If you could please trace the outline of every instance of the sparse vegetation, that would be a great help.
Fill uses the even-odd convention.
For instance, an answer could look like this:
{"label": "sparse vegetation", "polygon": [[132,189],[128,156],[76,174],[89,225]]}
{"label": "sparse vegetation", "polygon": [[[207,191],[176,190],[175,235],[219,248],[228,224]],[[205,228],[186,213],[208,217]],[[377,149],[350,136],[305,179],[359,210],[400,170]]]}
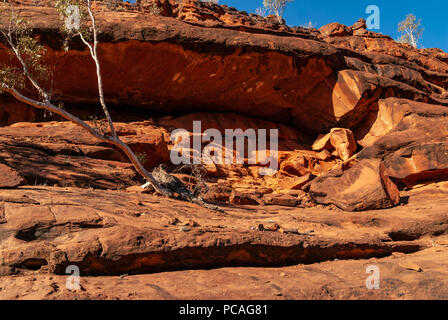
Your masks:
{"label": "sparse vegetation", "polygon": [[184,173],[189,175],[187,183],[187,186],[192,193],[196,196],[200,196],[208,192],[209,188],[205,180],[206,174],[207,176],[207,171],[203,165],[182,165],[175,169],[172,173]]}
{"label": "sparse vegetation", "polygon": [[89,117],[91,122],[97,131],[103,134],[103,135],[106,134],[107,130],[107,125],[104,120],[99,120],[97,116],[91,116]]}
{"label": "sparse vegetation", "polygon": [[142,164],[143,165],[145,165],[147,163],[148,159],[148,157],[146,153],[144,152],[136,152],[136,155],[138,159]]}
{"label": "sparse vegetation", "polygon": [[301,27],[307,29],[311,29],[315,27],[315,25],[310,21],[306,23],[301,25]]}
{"label": "sparse vegetation", "polygon": [[256,14],[262,17],[266,17],[267,15],[267,9],[264,7],[258,7],[255,12],[255,14]]}
{"label": "sparse vegetation", "polygon": [[[47,89],[43,80],[46,78],[46,68],[42,59],[45,53],[45,49],[31,34],[32,30],[27,22],[20,18],[15,11],[13,5],[10,4],[11,11],[9,24],[9,28],[1,33],[20,64],[21,68],[6,67],[1,69],[2,78],[0,84],[1,90],[10,94],[19,100],[33,107],[45,110],[58,115],[81,126],[98,139],[111,144],[122,150],[129,158],[138,172],[144,177],[151,182],[155,189],[165,195],[172,195],[169,191],[160,186],[150,173],[145,169],[131,149],[121,141],[117,134],[105,102],[100,64],[97,52],[98,41],[97,39],[98,31],[90,0],[77,2],[69,0],[56,0],[54,4],[63,19],[67,19],[71,13],[67,8],[71,5],[78,4],[80,8],[80,19],[83,23],[78,28],[68,29],[66,25],[62,27],[68,38],[79,36],[84,44],[88,47],[92,58],[95,62],[97,74],[99,100],[108,123],[111,135],[107,135],[98,128],[92,127],[84,121],[69,113],[52,102],[51,90]],[[23,86],[22,84],[31,85],[31,88],[39,94],[39,100],[28,97],[19,91]],[[86,27],[86,19],[90,19],[90,26]]]}
{"label": "sparse vegetation", "polygon": [[418,47],[424,30],[421,26],[421,19],[417,20],[416,16],[412,14],[408,14],[405,20],[399,23],[398,31],[402,34],[398,41],[403,42],[401,43],[406,43],[416,48]]}
{"label": "sparse vegetation", "polygon": [[[4,5],[9,5],[10,11],[9,26],[0,32],[20,67],[5,66],[0,68],[0,93],[6,92],[18,100],[32,107],[45,110],[55,114],[82,127],[92,135],[101,141],[114,146],[122,151],[129,159],[138,173],[142,175],[148,182],[145,186],[151,186],[162,195],[169,197],[174,197],[174,191],[167,182],[173,181],[174,177],[170,177],[164,170],[158,170],[157,176],[147,171],[137,155],[119,138],[104,98],[103,83],[101,72],[101,66],[97,50],[98,44],[98,29],[91,0],[56,0],[54,4],[60,15],[61,19],[65,23],[61,29],[66,35],[64,50],[68,50],[69,40],[74,37],[79,37],[84,44],[89,50],[91,57],[95,63],[98,86],[99,101],[108,125],[108,134],[99,129],[99,125],[94,127],[60,107],[53,99],[51,90],[46,82],[48,78],[48,70],[43,62],[43,58],[45,54],[45,49],[32,34],[32,29],[26,21],[20,18],[15,9],[13,3],[8,3],[4,0]],[[187,189],[177,188],[186,191],[182,193],[177,192],[179,198],[188,201],[197,203],[211,209],[218,209],[193,196]],[[71,25],[66,21],[75,22]],[[73,17],[75,11],[77,16]],[[34,98],[37,94],[38,98]]]}
{"label": "sparse vegetation", "polygon": [[266,9],[268,13],[275,15],[277,18],[279,23],[281,23],[283,19],[283,15],[285,8],[287,4],[294,1],[295,0],[264,0],[263,3],[264,8]]}

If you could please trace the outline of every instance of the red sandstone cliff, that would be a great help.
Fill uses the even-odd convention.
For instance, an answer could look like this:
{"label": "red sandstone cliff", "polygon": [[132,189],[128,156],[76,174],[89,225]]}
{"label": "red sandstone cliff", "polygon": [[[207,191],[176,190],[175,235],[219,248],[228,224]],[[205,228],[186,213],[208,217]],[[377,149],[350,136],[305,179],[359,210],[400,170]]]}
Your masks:
{"label": "red sandstone cliff", "polygon": [[[112,10],[102,3],[96,7],[101,35],[100,53],[106,98],[119,120],[134,112],[134,119],[145,119],[156,113],[180,118],[159,123],[164,129],[162,145],[136,131],[139,148],[151,155],[150,167],[160,162],[167,162],[170,147],[169,132],[176,128],[191,128],[192,120],[203,120],[203,129],[248,128],[244,116],[254,118],[251,123],[253,128],[282,127],[280,137],[280,170],[275,181],[258,177],[251,168],[211,168],[208,173],[221,176],[228,182],[236,174],[236,183],[246,180],[244,189],[254,190],[252,180],[260,187],[261,195],[274,191],[299,189],[313,178],[339,166],[364,146],[363,157],[385,160],[385,175],[392,177],[393,183],[384,185],[410,186],[433,179],[444,179],[446,169],[444,131],[444,111],[448,101],[448,55],[438,50],[415,50],[386,36],[367,31],[362,19],[349,28],[335,23],[316,29],[294,28],[223,6],[189,1],[180,6],[174,1],[157,1],[162,15],[154,15],[146,9],[153,3],[143,3],[140,9],[125,3]],[[85,47],[76,42],[71,43],[73,49],[66,53],[61,50],[60,22],[55,10],[43,4],[18,6],[21,15],[34,23],[36,35],[47,48],[46,62],[54,68],[54,91],[73,112],[87,116],[97,102],[94,66]],[[4,124],[41,119],[41,115],[3,95],[0,118]],[[347,128],[348,136],[331,136],[333,145],[310,148],[313,140],[333,128]],[[0,61],[7,64],[9,57],[5,47],[0,45]],[[416,133],[414,127],[418,121],[431,124]],[[407,165],[402,164],[403,153],[408,155]],[[407,122],[410,113],[417,118],[411,123]],[[323,200],[343,206],[339,200]],[[239,114],[235,122],[228,113]],[[375,156],[368,150],[379,148]],[[409,145],[403,150],[403,138]],[[322,198],[313,192],[315,200]],[[359,197],[358,190],[351,197]],[[425,141],[424,147],[418,137]]]}
{"label": "red sandstone cliff", "polygon": [[[134,170],[120,152],[96,141],[74,125],[55,118],[45,119],[43,115],[5,95],[0,97],[0,188],[0,200],[0,251],[0,272],[9,275],[19,270],[61,273],[66,265],[76,263],[85,274],[110,275],[221,266],[276,266],[339,259],[382,257],[399,252],[410,253],[432,247],[428,237],[438,237],[447,232],[444,212],[448,174],[448,130],[446,124],[448,100],[448,54],[436,49],[413,49],[386,36],[367,31],[362,20],[349,27],[333,23],[318,29],[294,28],[231,8],[189,0],[181,7],[173,0],[142,1],[140,7],[125,3],[112,9],[101,3],[96,8],[101,34],[99,53],[103,71],[105,96],[112,109],[119,133],[132,149],[148,155],[147,168],[162,163],[169,164],[170,132],[177,128],[191,129],[193,120],[202,120],[203,129],[279,128],[279,172],[273,177],[259,176],[257,165],[206,166],[209,191],[204,197],[210,201],[226,202],[227,213],[213,215],[192,205],[122,190],[139,182]],[[97,107],[96,82],[93,64],[85,47],[74,40],[67,54],[62,50],[57,13],[44,2],[20,3],[18,7],[22,16],[33,22],[36,35],[47,48],[46,62],[54,68],[54,91],[71,111],[87,120]],[[6,47],[0,43],[0,64],[11,62]],[[160,6],[161,16],[150,13],[153,2]],[[361,215],[342,212],[334,206],[349,211],[366,211]],[[186,183],[195,184],[188,175],[178,174]],[[422,261],[430,260],[432,252],[424,251]],[[306,297],[315,295],[311,284],[307,292]],[[0,27],[4,26],[6,17],[1,16]]]}

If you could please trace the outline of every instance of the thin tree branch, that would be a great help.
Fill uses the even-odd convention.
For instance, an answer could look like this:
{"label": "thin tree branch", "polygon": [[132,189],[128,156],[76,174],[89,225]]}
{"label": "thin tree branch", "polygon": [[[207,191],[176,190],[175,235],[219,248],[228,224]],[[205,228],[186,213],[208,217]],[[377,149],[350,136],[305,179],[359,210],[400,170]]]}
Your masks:
{"label": "thin tree branch", "polygon": [[78,32],[78,34],[80,37],[82,41],[89,49],[92,57],[94,56],[94,54],[93,49],[91,45],[84,37],[81,32]]}
{"label": "thin tree branch", "polygon": [[150,172],[145,169],[129,146],[122,142],[121,140],[114,137],[107,136],[100,133],[85,122],[77,117],[58,107],[52,104],[48,101],[42,102],[26,97],[14,88],[1,83],[0,84],[0,90],[7,92],[19,101],[38,109],[43,109],[49,111],[58,115],[69,121],[70,121],[82,127],[99,140],[115,146],[125,153],[139,174],[140,174],[153,186],[155,190],[161,193],[165,196],[172,197],[172,192],[161,186]]}
{"label": "thin tree branch", "polygon": [[49,111],[58,115],[69,121],[70,121],[79,125],[85,129],[91,134],[97,138],[105,142],[110,142],[111,140],[109,137],[101,134],[82,120],[77,117],[58,107],[54,105],[49,102],[41,102],[37,100],[32,99],[25,96],[16,89],[6,85],[0,82],[0,91],[4,91],[9,93],[15,98],[20,101],[35,108],[39,109],[43,109]]}
{"label": "thin tree branch", "polygon": [[92,24],[93,38],[93,53],[90,45],[89,47],[91,52],[91,55],[95,63],[96,67],[97,78],[98,84],[98,88],[100,103],[103,109],[103,111],[108,121],[112,136],[117,139],[117,134],[111,117],[105,102],[104,96],[103,83],[101,73],[101,69],[99,61],[97,54],[97,49],[98,43],[97,34],[96,21],[93,13],[91,9],[91,0],[87,0],[87,7]]}
{"label": "thin tree branch", "polygon": [[[32,84],[39,92],[44,99],[44,102],[39,101],[25,96],[12,86],[10,86],[5,83],[0,83],[0,93],[3,91],[9,93],[18,100],[34,108],[46,110],[58,115],[67,120],[79,125],[99,140],[105,142],[114,146],[121,150],[128,158],[138,173],[142,175],[148,182],[145,186],[152,185],[156,191],[167,197],[173,197],[173,193],[172,189],[169,185],[165,187],[164,178],[158,177],[146,170],[135,154],[128,145],[121,141],[117,134],[113,123],[104,99],[103,85],[102,81],[100,65],[97,54],[97,48],[98,44],[97,33],[95,18],[91,9],[91,1],[87,0],[88,10],[92,21],[93,37],[93,47],[83,36],[81,32],[79,32],[82,41],[88,46],[91,55],[96,65],[100,102],[109,124],[111,130],[112,136],[105,135],[96,130],[84,121],[59,107],[52,104],[47,93],[30,74],[26,62],[22,57],[12,38],[13,29],[11,19],[8,34],[2,33],[11,47],[15,55],[22,65],[23,71]],[[213,210],[221,210],[220,208],[206,203],[199,197],[195,197],[187,191],[180,195],[183,199]],[[171,177],[166,172],[161,177]],[[159,184],[158,178],[161,182]]]}
{"label": "thin tree branch", "polygon": [[39,85],[36,80],[32,77],[25,62],[21,56],[19,51],[17,47],[14,44],[12,38],[12,33],[10,30],[8,34],[7,34],[2,31],[1,32],[6,39],[8,43],[13,51],[17,59],[18,59],[22,66],[23,71],[25,75],[43,98],[47,101],[49,101],[49,96],[47,92],[41,87]]}

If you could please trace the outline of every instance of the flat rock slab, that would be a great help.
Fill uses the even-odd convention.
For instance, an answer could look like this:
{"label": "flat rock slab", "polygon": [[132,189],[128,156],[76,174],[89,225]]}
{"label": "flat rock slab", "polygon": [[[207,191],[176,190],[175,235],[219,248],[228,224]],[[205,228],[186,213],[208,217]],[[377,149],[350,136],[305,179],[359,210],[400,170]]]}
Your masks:
{"label": "flat rock slab", "polygon": [[[330,261],[337,259],[364,259],[389,256],[395,252],[408,253],[416,252],[432,244],[423,238],[427,235],[441,235],[448,231],[446,212],[448,205],[448,186],[441,184],[439,188],[410,190],[407,206],[378,211],[366,211],[362,215],[320,207],[303,209],[282,207],[277,205],[261,206],[226,205],[223,212],[210,211],[193,204],[151,195],[118,191],[88,190],[75,188],[37,187],[24,187],[0,190],[0,206],[3,218],[0,227],[0,265],[20,273],[27,272],[65,274],[65,268],[69,265],[77,265],[83,275],[107,276],[127,274],[155,273],[169,271],[231,267],[274,267]],[[279,225],[277,229],[257,228],[261,226]],[[278,230],[294,230],[296,233],[283,233]]]}
{"label": "flat rock slab", "polygon": [[[429,248],[413,254],[395,254],[389,257],[379,259],[330,261],[311,265],[300,265],[277,268],[224,268],[209,270],[190,270],[152,274],[92,277],[80,275],[80,290],[70,290],[66,288],[67,275],[31,274],[11,276],[0,276],[0,299],[5,300],[17,299],[74,300],[175,300],[179,299],[194,300],[328,300],[343,299],[366,300],[383,299],[392,300],[427,299],[448,299],[448,246],[437,240],[438,247]],[[365,272],[368,266],[377,266],[380,273],[379,289],[371,290],[366,287],[366,280],[371,275]],[[7,274],[9,269],[3,267],[3,273]]]}
{"label": "flat rock slab", "polygon": [[[245,206],[231,205],[224,207],[224,212],[213,212],[192,204],[147,194],[123,192],[35,186],[0,190],[0,299],[402,299],[447,298],[448,219],[445,212],[448,207],[448,182],[443,182],[417,188],[402,193],[408,199],[406,205],[388,209],[355,213],[327,209],[322,207],[304,209],[275,206]],[[81,274],[81,291],[70,291],[65,287],[67,265],[79,266]],[[366,267],[376,265],[381,271],[380,290],[366,290]],[[296,229],[302,234],[285,234],[278,231],[259,231],[256,227],[261,224],[265,226],[275,224],[284,229]]]}
{"label": "flat rock slab", "polygon": [[0,163],[0,188],[14,188],[23,184],[24,183],[24,179],[17,171],[6,165]]}

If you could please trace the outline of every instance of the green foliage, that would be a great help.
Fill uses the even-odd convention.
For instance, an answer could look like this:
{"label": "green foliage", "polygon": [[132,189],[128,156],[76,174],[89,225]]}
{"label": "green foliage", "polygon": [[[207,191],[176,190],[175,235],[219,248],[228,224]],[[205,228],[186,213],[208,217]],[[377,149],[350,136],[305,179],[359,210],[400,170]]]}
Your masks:
{"label": "green foliage", "polygon": [[65,20],[69,15],[66,9],[70,6],[78,6],[80,10],[80,17],[81,21],[85,21],[88,17],[88,14],[86,1],[82,0],[53,0],[53,5],[56,9],[58,13],[59,13],[62,20]]}
{"label": "green foliage", "polygon": [[89,117],[91,122],[92,122],[93,127],[99,132],[104,135],[105,134],[107,130],[107,126],[105,122],[103,120],[99,120],[97,116],[94,115]]}
{"label": "green foliage", "polygon": [[42,81],[47,80],[50,74],[43,62],[43,58],[47,50],[36,40],[36,38],[30,35],[22,35],[16,42],[17,49],[22,58],[26,63],[28,67],[28,71],[35,80]]}
{"label": "green foliage", "polygon": [[[11,66],[5,66],[0,68],[0,83],[4,85],[18,89],[25,89],[27,82],[26,77],[29,77],[35,81],[39,81],[46,82],[51,76],[51,72],[49,72],[43,61],[46,52],[45,47],[40,44],[33,33],[33,29],[28,21],[20,17],[11,7],[8,31],[2,31],[1,34],[5,39],[13,53],[21,59],[26,66],[26,73],[23,66],[19,67]],[[43,100],[42,92],[38,92]]]}
{"label": "green foliage", "polygon": [[22,69],[15,67],[6,66],[1,68],[0,69],[0,84],[2,84],[8,87],[16,88],[19,89],[23,89],[25,86],[25,77],[24,77]]}
{"label": "green foliage", "polygon": [[137,158],[142,165],[146,165],[144,164],[146,163],[148,158],[146,153],[144,152],[141,153],[137,152],[135,154]]}
{"label": "green foliage", "polygon": [[[54,0],[53,5],[56,9],[59,14],[60,19],[63,23],[60,29],[61,35],[62,33],[64,37],[62,46],[65,52],[69,50],[69,44],[71,39],[81,34],[86,41],[92,41],[92,31],[90,26],[89,28],[89,15],[87,7],[87,4],[85,0]],[[71,13],[66,9],[70,6],[77,6],[79,9],[79,29],[71,29],[67,28],[65,21],[70,18]]]}
{"label": "green foliage", "polygon": [[401,34],[399,41],[405,43],[409,44],[415,48],[419,47],[418,46],[424,30],[421,26],[421,19],[417,20],[416,16],[412,14],[408,14],[405,20],[399,23],[398,30]]}

